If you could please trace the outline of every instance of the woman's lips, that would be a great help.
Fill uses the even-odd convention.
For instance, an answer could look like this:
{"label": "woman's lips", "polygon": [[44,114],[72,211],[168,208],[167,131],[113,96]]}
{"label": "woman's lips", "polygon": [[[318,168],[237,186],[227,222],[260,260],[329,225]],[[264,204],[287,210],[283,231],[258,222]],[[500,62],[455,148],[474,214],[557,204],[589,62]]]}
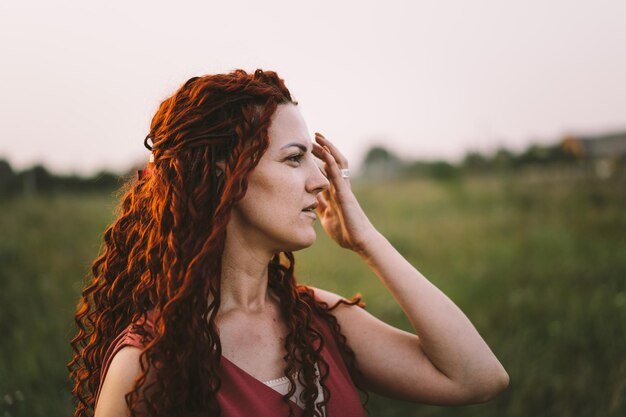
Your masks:
{"label": "woman's lips", "polygon": [[314,211],[310,210],[302,210],[302,214],[303,213],[308,217],[313,218],[311,219],[316,219],[317,217],[316,213]]}

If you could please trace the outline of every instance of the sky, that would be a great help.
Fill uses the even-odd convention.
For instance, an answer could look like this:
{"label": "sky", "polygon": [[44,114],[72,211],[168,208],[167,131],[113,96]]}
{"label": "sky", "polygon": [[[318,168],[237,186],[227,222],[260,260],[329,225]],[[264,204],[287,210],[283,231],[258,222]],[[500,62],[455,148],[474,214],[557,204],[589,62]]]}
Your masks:
{"label": "sky", "polygon": [[277,71],[298,102],[311,134],[318,130],[338,146],[356,172],[369,147],[381,144],[405,159],[459,161],[468,150],[489,153],[501,146],[519,152],[531,143],[555,143],[565,135],[591,135],[626,130],[626,2],[618,0],[436,1],[270,1],[126,1],[8,0],[0,3],[0,153],[17,170],[41,163],[55,172],[90,175],[104,169],[124,171],[150,157],[142,143],[158,105],[190,77],[242,68],[250,72],[258,68]]}

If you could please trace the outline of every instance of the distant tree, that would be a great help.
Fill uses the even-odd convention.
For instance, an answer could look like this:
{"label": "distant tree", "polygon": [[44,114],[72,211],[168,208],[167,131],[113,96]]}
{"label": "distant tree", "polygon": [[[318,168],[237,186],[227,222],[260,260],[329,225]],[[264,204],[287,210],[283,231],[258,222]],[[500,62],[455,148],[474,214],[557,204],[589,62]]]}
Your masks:
{"label": "distant tree", "polygon": [[405,164],[402,170],[402,175],[406,177],[423,177],[431,175],[431,163],[423,161],[412,161]]}
{"label": "distant tree", "polygon": [[96,192],[111,191],[120,187],[124,181],[131,178],[126,175],[121,175],[106,171],[102,171],[88,178],[75,175],[56,175],[50,172],[42,165],[37,165],[19,172],[14,172],[9,162],[0,158],[0,196],[4,197],[22,194],[30,195],[39,193],[74,192]]}
{"label": "distant tree", "polygon": [[460,174],[458,167],[448,162],[444,161],[435,161],[430,164],[430,174],[434,179],[443,180],[448,180],[458,178]]}
{"label": "distant tree", "polygon": [[512,152],[507,149],[503,148],[499,148],[495,153],[492,159],[492,164],[496,167],[502,169],[507,169],[512,167],[515,156]]}
{"label": "distant tree", "polygon": [[83,184],[85,180],[77,175],[70,175],[66,176],[54,176],[54,189],[62,192],[69,191],[82,191],[84,187]]}
{"label": "distant tree", "polygon": [[4,178],[15,175],[11,166],[9,162],[4,159],[0,159],[0,178]]}
{"label": "distant tree", "polygon": [[446,161],[414,161],[405,164],[402,170],[402,175],[405,177],[429,177],[438,180],[448,180],[458,178],[461,174],[459,167]]}
{"label": "distant tree", "polygon": [[540,146],[536,144],[532,144],[517,157],[515,161],[517,166],[521,166],[533,164],[542,163],[547,156],[547,152]]}
{"label": "distant tree", "polygon": [[0,158],[0,196],[4,196],[16,193],[17,191],[18,184],[16,175],[8,161]]}
{"label": "distant tree", "polygon": [[492,166],[489,161],[483,154],[473,151],[469,151],[465,156],[462,162],[462,168],[467,171],[474,172],[481,172],[486,170]]}
{"label": "distant tree", "polygon": [[55,179],[47,170],[43,165],[37,165],[18,173],[18,179],[21,184],[25,194],[33,194],[43,192],[49,192],[53,190]]}
{"label": "distant tree", "polygon": [[120,175],[107,171],[100,171],[88,180],[92,185],[93,183],[93,187],[100,190],[111,190],[119,187],[123,179]]}
{"label": "distant tree", "polygon": [[394,154],[392,152],[381,146],[373,146],[368,151],[364,160],[365,165],[378,163],[382,162],[387,163],[399,163],[399,158]]}
{"label": "distant tree", "polygon": [[577,161],[576,157],[570,153],[559,143],[559,144],[550,145],[548,148],[548,157],[551,162],[555,162],[572,163]]}
{"label": "distant tree", "polygon": [[382,146],[377,145],[370,148],[366,154],[362,166],[363,176],[371,178],[389,178],[397,175],[400,171],[403,165],[401,159]]}
{"label": "distant tree", "polygon": [[557,163],[575,162],[575,158],[564,149],[560,144],[550,145],[546,145],[532,144],[514,160],[516,166],[531,165],[547,165]]}

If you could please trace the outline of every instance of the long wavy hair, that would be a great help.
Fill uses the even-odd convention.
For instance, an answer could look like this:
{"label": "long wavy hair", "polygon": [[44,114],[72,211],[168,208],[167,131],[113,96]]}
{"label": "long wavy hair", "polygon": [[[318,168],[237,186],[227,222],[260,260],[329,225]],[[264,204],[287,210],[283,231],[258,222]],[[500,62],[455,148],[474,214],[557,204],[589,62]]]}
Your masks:
{"label": "long wavy hair", "polygon": [[[74,417],[93,416],[105,353],[115,338],[130,324],[146,320],[148,312],[154,309],[160,313],[140,358],[142,373],[125,399],[132,416],[139,416],[144,409],[151,416],[219,416],[221,411],[216,397],[221,384],[218,372],[222,347],[215,322],[220,304],[220,276],[226,229],[233,207],[246,193],[248,176],[269,146],[268,128],[278,104],[295,103],[285,85],[275,72],[258,70],[253,73],[237,70],[230,73],[191,78],[170,97],[162,102],[152,121],[149,136],[153,158],[140,178],[129,180],[121,190],[122,197],[117,218],[105,231],[103,249],[90,268],[93,276],[83,291],[75,315],[78,332],[71,342],[73,357],[68,366],[77,402]],[[292,388],[282,397],[286,403],[296,390],[292,373],[298,368],[304,388],[301,398],[305,404],[303,416],[321,416],[321,407],[314,407],[317,396],[314,363],[319,363],[325,405],[332,394],[324,382],[328,375],[328,365],[320,354],[325,340],[310,324],[313,311],[329,324],[355,385],[364,395],[366,406],[369,396],[363,388],[355,357],[330,310],[341,304],[365,306],[358,293],[351,301],[342,300],[333,307],[315,300],[311,289],[296,283],[294,272],[295,260],[292,252],[280,252],[268,264],[269,286],[279,296],[281,313],[289,328],[285,342],[287,366],[284,370]],[[147,385],[147,375],[151,368],[155,373],[156,381]],[[217,164],[218,160],[224,162],[222,171]]]}

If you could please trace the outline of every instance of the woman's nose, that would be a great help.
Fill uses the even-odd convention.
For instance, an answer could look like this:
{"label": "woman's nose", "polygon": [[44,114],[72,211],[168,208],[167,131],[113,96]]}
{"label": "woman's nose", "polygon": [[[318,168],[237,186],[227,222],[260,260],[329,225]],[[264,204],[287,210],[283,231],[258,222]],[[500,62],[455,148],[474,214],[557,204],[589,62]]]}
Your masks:
{"label": "woman's nose", "polygon": [[323,171],[323,167],[316,165],[318,164],[314,162],[312,170],[313,171],[311,176],[309,179],[309,192],[315,192],[316,194],[329,188],[330,184]]}

